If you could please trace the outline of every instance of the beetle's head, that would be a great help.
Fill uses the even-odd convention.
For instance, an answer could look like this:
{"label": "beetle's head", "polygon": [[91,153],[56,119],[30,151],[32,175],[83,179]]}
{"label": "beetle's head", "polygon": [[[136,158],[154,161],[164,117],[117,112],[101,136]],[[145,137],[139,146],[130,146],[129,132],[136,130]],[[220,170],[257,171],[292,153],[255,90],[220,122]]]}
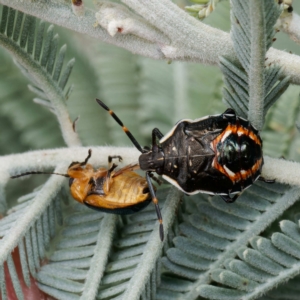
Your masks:
{"label": "beetle's head", "polygon": [[164,154],[162,150],[162,149],[157,146],[153,146],[153,148],[142,153],[139,158],[139,163],[141,170],[147,171],[151,171],[155,172],[160,175],[161,175],[163,171],[164,161]]}

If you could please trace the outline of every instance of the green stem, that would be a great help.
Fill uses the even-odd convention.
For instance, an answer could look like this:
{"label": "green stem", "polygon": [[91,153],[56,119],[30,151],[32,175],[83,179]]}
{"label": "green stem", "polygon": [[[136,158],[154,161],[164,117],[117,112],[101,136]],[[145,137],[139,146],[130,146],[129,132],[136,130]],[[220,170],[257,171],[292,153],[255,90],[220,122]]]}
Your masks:
{"label": "green stem", "polygon": [[97,243],[95,247],[94,253],[95,253],[91,261],[90,267],[86,277],[82,295],[81,295],[80,299],[89,300],[97,299],[96,298],[97,293],[101,279],[103,276],[110,252],[112,244],[114,232],[116,231],[117,215],[106,214],[101,222],[101,226],[98,235]]}
{"label": "green stem", "polygon": [[266,46],[265,43],[265,32],[264,9],[263,10],[264,4],[262,0],[249,0],[250,15],[251,47],[251,51],[249,75],[249,105],[248,118],[257,129],[261,130],[263,126],[264,106],[264,100],[265,96],[264,91],[264,67]]}

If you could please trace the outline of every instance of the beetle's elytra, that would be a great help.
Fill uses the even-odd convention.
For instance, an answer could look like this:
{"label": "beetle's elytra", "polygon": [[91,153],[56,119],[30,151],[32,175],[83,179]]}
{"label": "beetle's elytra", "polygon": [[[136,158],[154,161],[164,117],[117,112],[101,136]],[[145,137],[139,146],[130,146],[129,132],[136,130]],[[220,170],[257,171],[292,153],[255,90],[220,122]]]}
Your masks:
{"label": "beetle's elytra", "polygon": [[146,207],[152,200],[154,204],[160,225],[160,237],[163,241],[164,236],[161,213],[158,205],[158,201],[155,195],[155,188],[151,183],[150,187],[146,179],[133,171],[140,168],[137,163],[128,165],[116,171],[117,166],[111,161],[117,157],[121,161],[121,156],[108,156],[108,168],[101,168],[94,170],[93,166],[87,163],[92,154],[90,149],[87,157],[83,162],[72,162],[68,169],[67,174],[39,172],[28,172],[10,177],[17,178],[25,175],[34,174],[52,174],[61,175],[69,178],[70,191],[73,198],[79,202],[95,210],[109,213],[122,215],[135,213]]}
{"label": "beetle's elytra", "polygon": [[205,193],[213,195],[219,195],[227,202],[234,202],[243,190],[248,187],[259,178],[266,182],[274,182],[270,180],[266,180],[260,176],[263,164],[262,141],[257,130],[253,127],[249,121],[237,116],[234,110],[229,108],[222,114],[200,118],[195,120],[185,119],[178,122],[165,136],[156,128],[152,130],[152,148],[142,148],[133,136],[116,115],[101,101],[97,99],[98,104],[108,111],[123,129],[137,149],[142,153],[139,158],[140,168],[146,172],[146,179],[155,172],[187,194]]}

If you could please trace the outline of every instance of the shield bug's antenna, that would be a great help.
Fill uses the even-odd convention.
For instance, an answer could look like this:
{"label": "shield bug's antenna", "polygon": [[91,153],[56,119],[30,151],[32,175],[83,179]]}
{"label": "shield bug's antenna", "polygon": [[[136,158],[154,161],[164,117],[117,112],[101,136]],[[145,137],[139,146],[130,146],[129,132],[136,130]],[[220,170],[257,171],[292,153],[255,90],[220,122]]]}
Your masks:
{"label": "shield bug's antenna", "polygon": [[114,112],[105,105],[101,100],[97,99],[96,98],[97,103],[102,107],[109,112],[109,113],[114,119],[122,128],[123,130],[126,134],[137,149],[142,153],[146,152],[145,151],[137,141],[127,127],[125,127],[123,123]]}

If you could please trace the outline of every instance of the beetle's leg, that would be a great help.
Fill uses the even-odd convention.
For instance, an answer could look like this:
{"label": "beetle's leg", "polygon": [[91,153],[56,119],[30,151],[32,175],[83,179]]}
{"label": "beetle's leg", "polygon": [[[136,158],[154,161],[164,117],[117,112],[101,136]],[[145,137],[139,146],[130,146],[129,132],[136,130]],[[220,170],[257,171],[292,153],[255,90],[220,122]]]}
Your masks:
{"label": "beetle's leg", "polygon": [[162,181],[156,177],[153,173],[150,173],[149,176],[160,185],[162,184]]}
{"label": "beetle's leg", "polygon": [[144,150],[131,133],[127,127],[125,127],[123,123],[114,112],[107,107],[101,100],[97,99],[96,98],[97,103],[103,108],[109,112],[109,113],[114,119],[122,128],[123,130],[126,134],[137,149],[142,153],[146,152]]}
{"label": "beetle's leg", "polygon": [[[74,166],[77,165],[81,166],[85,166],[90,158],[92,154],[92,150],[90,148],[88,151],[88,155],[84,161],[82,162],[72,162],[69,167],[69,169]],[[74,167],[76,168],[79,166]]]}
{"label": "beetle's leg", "polygon": [[91,190],[93,190],[96,186],[96,181],[94,177],[91,177],[88,183],[91,184]]}
{"label": "beetle's leg", "polygon": [[164,239],[163,221],[162,219],[161,212],[159,207],[158,200],[156,197],[152,182],[151,181],[149,172],[146,172],[146,178],[148,185],[151,197],[152,197],[152,202],[154,203],[158,219],[159,223],[160,223],[159,230],[160,238],[162,242]]}
{"label": "beetle's leg", "polygon": [[79,164],[82,166],[86,165],[92,154],[92,150],[90,148],[88,151],[88,155],[85,160],[85,161]]}
{"label": "beetle's leg", "polygon": [[118,165],[117,165],[113,163],[112,165],[108,170],[107,175],[109,175],[110,176],[112,172]]}
{"label": "beetle's leg", "polygon": [[261,176],[257,179],[266,183],[275,183],[275,180],[269,179],[264,178],[264,177]]}
{"label": "beetle's leg", "polygon": [[117,165],[113,163],[111,167],[108,170],[106,175],[106,179],[105,182],[107,186],[107,192],[109,192],[110,183],[111,177],[111,175],[113,171],[117,166]]}
{"label": "beetle's leg", "polygon": [[231,198],[228,193],[228,195],[220,195],[221,198],[227,203],[231,203],[235,202],[238,197],[239,197],[241,193],[239,193],[235,195]]}
{"label": "beetle's leg", "polygon": [[114,155],[116,156],[108,156],[108,168],[110,169],[112,166],[112,160],[118,158],[120,163],[121,161],[122,163],[122,157],[120,156]]}
{"label": "beetle's leg", "polygon": [[[68,174],[64,174],[51,172],[45,172],[35,171],[31,171],[33,172],[28,172],[13,176],[10,177],[12,178],[16,178],[21,177],[26,175],[37,174],[52,174],[59,175],[70,178],[68,177],[74,178]],[[73,162],[70,164],[68,172],[71,170],[69,169],[75,169],[79,167],[79,166],[83,166],[86,165],[91,156],[92,152],[92,151],[90,148],[88,151],[88,155],[84,161],[82,162]]]}

